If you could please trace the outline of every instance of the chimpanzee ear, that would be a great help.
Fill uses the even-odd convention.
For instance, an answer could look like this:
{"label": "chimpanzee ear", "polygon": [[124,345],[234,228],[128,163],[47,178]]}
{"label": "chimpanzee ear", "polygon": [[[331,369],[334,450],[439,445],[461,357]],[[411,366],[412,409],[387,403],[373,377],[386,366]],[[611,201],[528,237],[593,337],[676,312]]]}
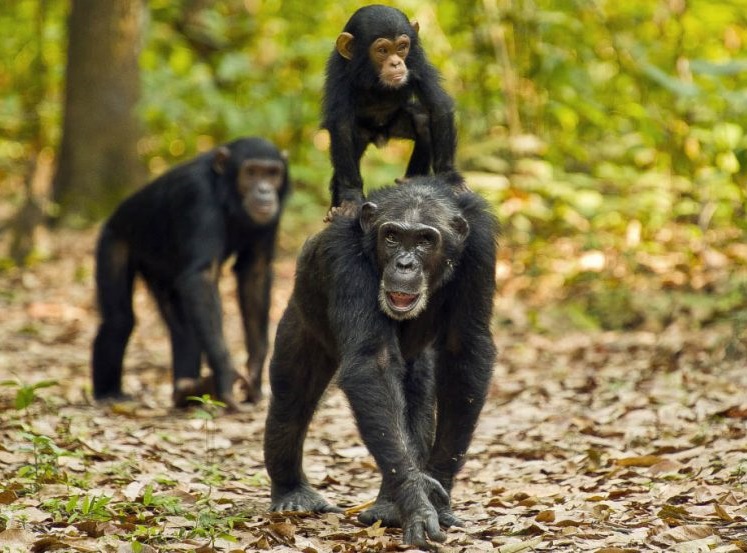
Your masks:
{"label": "chimpanzee ear", "polygon": [[216,150],[215,156],[212,163],[212,167],[214,171],[218,174],[224,174],[226,167],[227,163],[231,156],[230,151],[226,146],[222,146]]}
{"label": "chimpanzee ear", "polygon": [[287,162],[289,157],[289,153],[288,150],[282,150],[280,153],[280,155],[281,159],[285,162]]}
{"label": "chimpanzee ear", "polygon": [[456,240],[460,243],[464,241],[469,234],[470,230],[469,225],[467,221],[462,215],[457,215],[452,218],[451,225],[452,230],[454,231],[456,236]]}
{"label": "chimpanzee ear", "polygon": [[367,202],[362,205],[359,219],[360,225],[364,233],[368,233],[372,229],[374,221],[375,214],[378,208],[376,204],[372,202]]}
{"label": "chimpanzee ear", "polygon": [[419,33],[419,24],[417,20],[411,20],[410,23],[416,35],[420,34]]}
{"label": "chimpanzee ear", "polygon": [[348,60],[352,60],[353,56],[353,42],[354,36],[350,33],[346,32],[342,32],[338,37],[336,41],[336,48],[339,54],[343,57]]}

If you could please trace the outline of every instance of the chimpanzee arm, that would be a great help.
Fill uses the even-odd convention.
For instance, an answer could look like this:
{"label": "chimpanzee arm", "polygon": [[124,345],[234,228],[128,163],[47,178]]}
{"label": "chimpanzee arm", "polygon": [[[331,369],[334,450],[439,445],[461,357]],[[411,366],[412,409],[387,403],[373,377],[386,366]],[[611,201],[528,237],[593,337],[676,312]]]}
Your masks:
{"label": "chimpanzee arm", "polygon": [[340,115],[328,123],[328,130],[330,134],[330,146],[332,163],[334,171],[331,183],[332,206],[336,207],[348,203],[359,207],[363,200],[363,183],[359,166],[360,160],[367,145],[355,123],[355,113],[350,113],[348,117]]}
{"label": "chimpanzee arm", "polygon": [[438,410],[436,434],[430,458],[427,463],[427,471],[443,484],[447,491],[451,490],[454,476],[464,464],[466,451],[469,445],[489,388],[496,351],[490,331],[493,299],[495,291],[494,271],[496,255],[495,239],[497,232],[495,220],[491,216],[478,213],[468,217],[471,232],[457,271],[445,292],[450,302],[450,321],[445,334],[441,340],[440,356],[437,360],[437,394]]}
{"label": "chimpanzee arm", "polygon": [[222,327],[222,309],[218,286],[220,271],[221,256],[225,248],[225,216],[213,197],[209,187],[202,187],[182,196],[173,204],[174,216],[174,235],[177,239],[175,245],[177,252],[175,256],[181,268],[174,284],[186,316],[195,329],[202,350],[205,354],[213,375],[216,394],[220,400],[230,403],[232,408],[236,407],[232,400],[232,388],[236,375],[224,338]]}
{"label": "chimpanzee arm", "polygon": [[274,245],[274,232],[267,232],[262,237],[257,239],[250,250],[239,253],[234,268],[237,280],[238,299],[243,323],[245,342],[248,355],[247,393],[246,400],[253,403],[262,398],[261,383],[263,366],[268,352],[268,324],[273,273],[272,264]]}
{"label": "chimpanzee arm", "polygon": [[339,281],[332,284],[330,318],[333,333],[338,338],[341,360],[338,376],[340,387],[349,399],[362,439],[380,467],[385,486],[393,491],[394,499],[401,514],[405,542],[423,546],[428,540],[445,541],[445,536],[439,526],[439,516],[428,497],[436,495],[442,498],[438,503],[448,502],[448,496],[439,483],[420,470],[417,454],[408,438],[403,381],[405,365],[399,350],[394,324],[381,312],[376,302],[378,277],[367,264],[358,257],[348,259],[331,272]]}
{"label": "chimpanzee arm", "polygon": [[457,138],[454,114],[454,102],[442,87],[440,83],[440,77],[437,71],[431,65],[426,65],[419,76],[416,94],[418,98],[430,114],[430,134],[432,145],[434,173],[443,173],[455,170],[455,154]]}
{"label": "chimpanzee arm", "polygon": [[217,262],[197,269],[188,270],[177,279],[176,287],[182,300],[182,304],[188,316],[193,323],[209,365],[212,369],[217,397],[223,401],[230,401],[232,388],[236,374],[227,348],[223,336],[221,303],[217,285],[219,266]]}

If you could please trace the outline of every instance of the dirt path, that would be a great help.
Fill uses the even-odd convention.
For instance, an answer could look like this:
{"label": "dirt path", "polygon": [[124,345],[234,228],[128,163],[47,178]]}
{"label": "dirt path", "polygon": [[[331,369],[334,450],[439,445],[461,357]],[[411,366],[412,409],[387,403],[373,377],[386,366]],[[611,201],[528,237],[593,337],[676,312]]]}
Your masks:
{"label": "dirt path", "polygon": [[[498,329],[495,336],[500,352],[492,390],[467,463],[454,489],[455,512],[468,522],[465,528],[450,530],[442,551],[658,551],[747,551],[747,374],[745,348],[728,326],[695,333],[672,327],[662,334],[571,334],[553,338]],[[0,387],[0,551],[281,551],[328,552],[401,550],[398,531],[359,526],[353,516],[267,516],[268,480],[263,468],[261,443],[266,400],[252,412],[207,421],[169,409],[170,382],[167,337],[146,292],[140,287],[135,298],[138,326],[128,349],[125,385],[139,400],[132,404],[101,407],[89,402],[88,355],[96,320],[92,299],[92,233],[66,233],[59,237],[55,259],[27,272],[0,275],[0,381],[17,380],[24,386],[51,379],[56,385],[35,390],[30,408],[18,409],[15,403],[20,387],[13,383]],[[379,485],[374,463],[358,437],[342,395],[336,389],[328,395],[311,428],[306,448],[306,473],[328,498],[347,508],[372,499]],[[245,359],[231,281],[222,279],[227,336],[237,361]],[[277,262],[272,321],[278,320],[290,292],[294,260],[282,259]]]}

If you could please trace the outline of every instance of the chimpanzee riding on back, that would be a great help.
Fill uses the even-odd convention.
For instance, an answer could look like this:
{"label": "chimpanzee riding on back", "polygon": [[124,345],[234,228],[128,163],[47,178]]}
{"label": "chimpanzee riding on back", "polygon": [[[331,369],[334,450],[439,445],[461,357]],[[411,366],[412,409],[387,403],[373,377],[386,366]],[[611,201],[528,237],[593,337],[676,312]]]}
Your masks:
{"label": "chimpanzee riding on back", "polygon": [[[282,207],[290,187],[286,158],[272,143],[260,138],[245,138],[229,143],[170,170],[124,201],[103,226],[96,251],[96,281],[101,323],[93,345],[92,370],[94,396],[98,399],[122,397],[122,366],[124,353],[135,321],[132,305],[133,282],[136,275],[143,277],[156,300],[171,336],[175,406],[184,407],[189,396],[212,393],[232,409],[239,409],[231,391],[236,379],[243,381],[246,394],[243,401],[256,402],[261,396],[261,370],[268,351],[267,330],[275,239]],[[234,269],[248,355],[248,374],[240,377],[235,370],[223,336],[221,303],[217,285],[222,263],[234,253],[236,258]],[[203,354],[212,370],[212,379],[206,381],[199,377]]]}
{"label": "chimpanzee riding on back", "polygon": [[369,5],[356,10],[337,39],[335,48],[328,60],[324,94],[322,126],[329,131],[331,156],[334,173],[330,184],[332,199],[328,220],[337,215],[354,217],[363,202],[363,183],[359,167],[361,158],[370,142],[380,146],[392,138],[412,139],[415,145],[404,176],[428,175],[432,168],[434,173],[446,173],[453,170],[456,141],[453,101],[441,86],[439,73],[428,61],[418,38],[419,24],[408,20],[404,13],[394,8],[381,5]]}
{"label": "chimpanzee riding on back", "polygon": [[278,327],[270,368],[271,398],[265,433],[265,463],[272,481],[271,509],[322,512],[339,510],[312,488],[302,469],[303,444],[311,418],[325,389],[335,375],[352,408],[362,438],[381,470],[382,483],[376,503],[359,517],[363,523],[402,527],[404,542],[424,546],[428,540],[444,541],[443,527],[462,524],[451,510],[450,494],[457,472],[461,468],[488,390],[495,353],[490,327],[495,284],[496,222],[482,199],[469,192],[453,194],[462,179],[455,174],[411,178],[407,183],[375,191],[361,208],[359,218],[335,217],[327,228],[307,241],[298,259],[294,290]]}

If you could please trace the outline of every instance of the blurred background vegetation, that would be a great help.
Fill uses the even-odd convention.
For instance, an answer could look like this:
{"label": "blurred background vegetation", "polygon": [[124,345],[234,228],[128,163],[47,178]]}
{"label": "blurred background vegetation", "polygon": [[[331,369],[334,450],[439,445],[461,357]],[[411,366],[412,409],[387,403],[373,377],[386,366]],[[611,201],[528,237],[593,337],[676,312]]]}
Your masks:
{"label": "blurred background vegetation", "polygon": [[[747,321],[747,134],[747,0],[441,0],[437,2],[402,0],[395,5],[420,23],[422,42],[457,104],[459,136],[458,163],[472,186],[490,200],[503,223],[502,254],[496,271],[501,287],[499,317],[504,323],[542,330],[644,328],[659,329],[674,323],[692,326],[726,322],[742,333]],[[71,5],[92,17],[101,0],[14,0],[0,4],[0,224],[4,272],[44,259],[33,239],[35,228],[53,218],[65,224],[91,228],[126,193],[179,161],[240,135],[263,135],[289,151],[295,187],[282,229],[281,252],[293,255],[307,235],[319,228],[328,203],[328,137],[319,127],[324,65],[337,35],[359,1],[312,2],[293,0],[119,0],[112,2],[110,29],[121,30],[120,22],[136,17],[136,33],[127,36],[111,32],[112,40],[127,41],[138,59],[139,75],[121,77],[138,93],[135,108],[126,113],[140,129],[134,144],[119,143],[123,151],[133,146],[139,167],[113,173],[129,182],[115,183],[98,171],[100,186],[70,185],[81,190],[86,202],[69,201],[51,185],[66,163],[63,133],[67,74],[84,63],[69,37],[93,27],[90,20],[72,28]],[[388,183],[403,173],[411,146],[405,142],[366,152],[363,171],[367,189]],[[67,85],[67,93],[97,91],[111,85],[96,80],[118,63],[105,61],[97,70]],[[99,124],[74,141],[85,148],[94,148],[122,126]]]}

